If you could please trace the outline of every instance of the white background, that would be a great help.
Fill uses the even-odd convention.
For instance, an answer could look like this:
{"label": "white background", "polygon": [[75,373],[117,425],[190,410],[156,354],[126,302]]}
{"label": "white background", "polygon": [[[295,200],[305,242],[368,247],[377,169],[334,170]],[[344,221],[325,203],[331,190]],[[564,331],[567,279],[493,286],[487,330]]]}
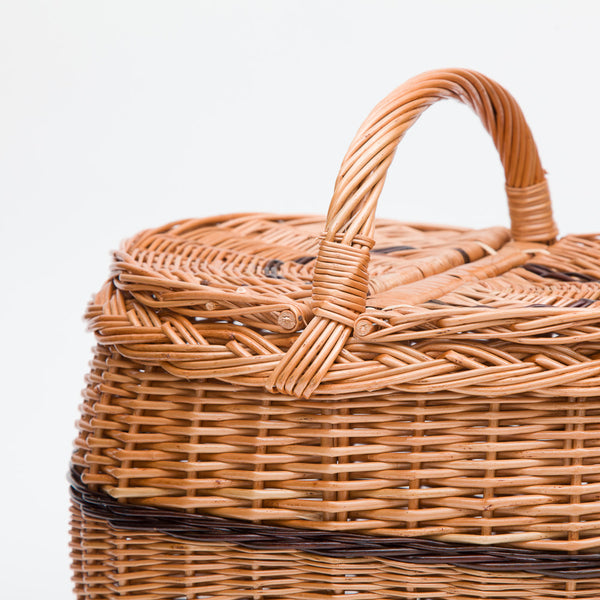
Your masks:
{"label": "white background", "polygon": [[[557,219],[563,233],[600,230],[597,184],[599,135],[600,3],[592,1],[271,1],[56,1],[0,0],[0,211],[2,356],[0,510],[0,595],[4,598],[69,598],[66,474],[83,377],[93,341],[80,318],[88,299],[106,277],[110,250],[136,231],[176,219],[239,211],[325,213],[340,159],[359,124],[376,102],[410,76],[431,68],[466,65],[501,81],[519,100],[534,133],[551,183]],[[445,102],[430,110],[401,144],[383,195],[379,215],[400,219],[478,226],[508,223],[501,167],[493,146],[476,117],[458,103]]]}

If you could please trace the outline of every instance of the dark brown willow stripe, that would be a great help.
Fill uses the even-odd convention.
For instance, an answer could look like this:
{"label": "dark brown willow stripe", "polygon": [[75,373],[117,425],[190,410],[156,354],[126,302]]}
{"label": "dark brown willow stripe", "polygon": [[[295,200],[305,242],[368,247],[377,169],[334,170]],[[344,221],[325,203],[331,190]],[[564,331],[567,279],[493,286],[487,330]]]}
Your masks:
{"label": "dark brown willow stripe", "polygon": [[184,513],[120,503],[108,495],[90,490],[81,481],[79,470],[72,466],[69,477],[72,500],[88,518],[105,520],[113,529],[159,532],[180,539],[194,542],[227,543],[258,551],[301,551],[318,555],[344,559],[374,557],[426,565],[447,564],[485,571],[502,572],[519,571],[562,579],[588,579],[600,576],[600,553],[571,555],[560,553],[534,551],[504,547],[454,544],[427,539],[388,537],[286,528],[190,513]]}

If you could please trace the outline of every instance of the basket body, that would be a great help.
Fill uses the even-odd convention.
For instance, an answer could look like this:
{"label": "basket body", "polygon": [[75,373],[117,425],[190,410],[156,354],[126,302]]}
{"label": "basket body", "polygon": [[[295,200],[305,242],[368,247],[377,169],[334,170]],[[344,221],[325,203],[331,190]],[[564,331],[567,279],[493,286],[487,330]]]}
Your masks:
{"label": "basket body", "polygon": [[[556,242],[539,163],[528,169],[506,168],[514,227],[471,230],[375,220],[372,213],[380,185],[369,178],[379,169],[363,148],[351,146],[351,160],[344,163],[328,219],[248,214],[178,222],[136,235],[116,253],[110,277],[88,308],[87,319],[98,340],[87,381],[73,460],[73,561],[78,599],[260,599],[391,598],[587,599],[600,597],[600,309],[600,240],[593,236],[565,236]],[[382,153],[383,173],[392,155],[372,140],[398,128],[385,101],[382,119],[358,132]],[[497,124],[486,126],[501,147],[508,137]],[[511,172],[532,174],[514,189]],[[536,222],[518,225],[529,213],[542,214]],[[478,113],[500,114],[473,100]]]}

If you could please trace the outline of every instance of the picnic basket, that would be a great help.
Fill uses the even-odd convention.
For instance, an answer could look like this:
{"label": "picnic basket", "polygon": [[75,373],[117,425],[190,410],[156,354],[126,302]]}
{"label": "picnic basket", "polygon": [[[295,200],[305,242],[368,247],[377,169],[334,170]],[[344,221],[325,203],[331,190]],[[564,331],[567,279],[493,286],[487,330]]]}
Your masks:
{"label": "picnic basket", "polygon": [[[600,244],[598,235],[557,235],[546,178],[533,138],[515,99],[497,83],[472,70],[452,69],[428,72],[408,81],[377,105],[357,133],[342,164],[326,218],[248,213],[179,221],[134,235],[115,252],[109,278],[87,307],[86,319],[97,341],[86,380],[70,474],[72,503],[71,547],[77,599],[309,600],[476,599],[597,600],[600,596]],[[376,203],[399,140],[427,107],[442,98],[454,98],[473,108],[494,141],[505,171],[511,226],[477,229],[411,224],[375,218]]]}

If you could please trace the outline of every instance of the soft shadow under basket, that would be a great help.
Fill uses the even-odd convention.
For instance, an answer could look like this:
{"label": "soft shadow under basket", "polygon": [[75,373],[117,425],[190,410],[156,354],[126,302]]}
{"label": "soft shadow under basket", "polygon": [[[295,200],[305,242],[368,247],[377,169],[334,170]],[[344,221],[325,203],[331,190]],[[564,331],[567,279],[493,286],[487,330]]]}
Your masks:
{"label": "soft shadow under basket", "polygon": [[[429,71],[407,82],[380,103],[359,130],[341,166],[327,217],[240,214],[182,221],[137,234],[115,253],[109,279],[92,301],[85,316],[98,341],[87,378],[72,465],[72,557],[77,599],[312,600],[472,599],[599,600],[600,591],[600,239],[595,235],[570,235],[557,239],[547,184],[532,135],[515,100],[500,85],[470,70]],[[422,112],[439,98],[455,98],[472,107],[492,137],[504,167],[512,226],[476,230],[375,220],[376,203],[398,142]]]}

